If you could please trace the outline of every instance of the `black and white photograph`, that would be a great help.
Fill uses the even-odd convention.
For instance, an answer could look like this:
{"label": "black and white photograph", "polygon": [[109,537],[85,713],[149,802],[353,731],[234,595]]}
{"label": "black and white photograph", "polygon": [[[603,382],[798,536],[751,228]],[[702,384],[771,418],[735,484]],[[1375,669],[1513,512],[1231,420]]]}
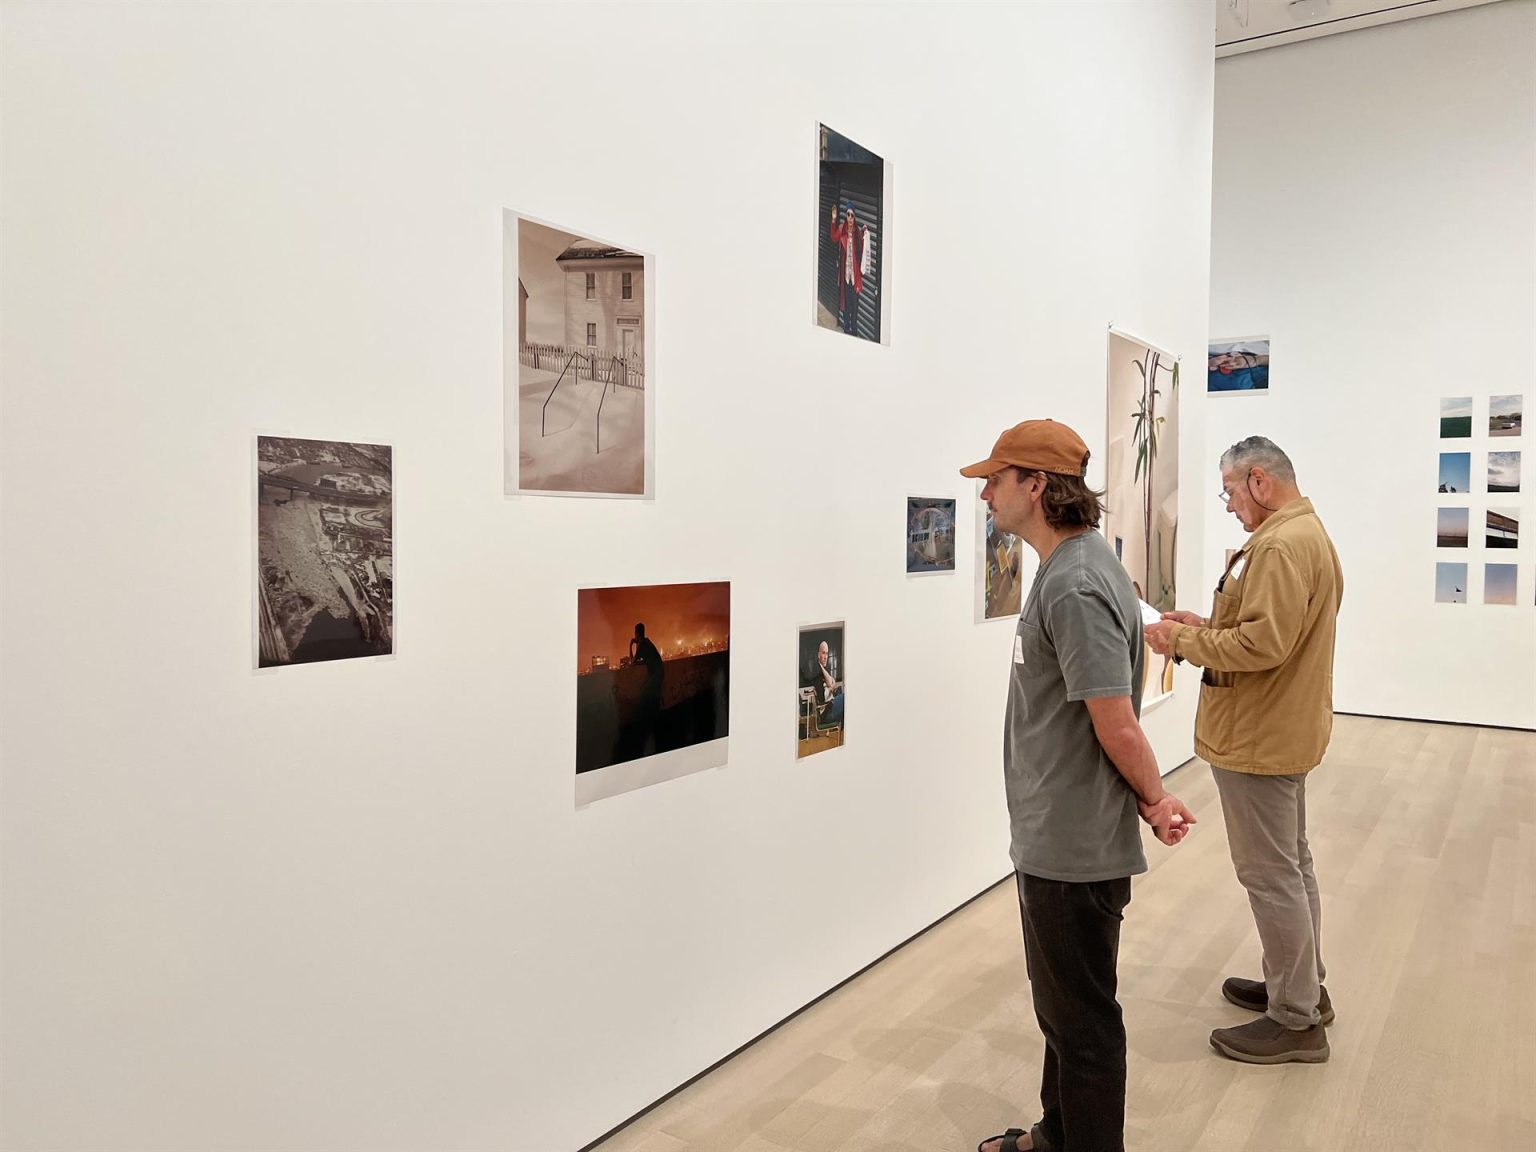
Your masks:
{"label": "black and white photograph", "polygon": [[818,253],[815,309],[816,325],[876,343],[885,342],[884,305],[884,258],[889,238],[887,226],[887,166],[883,158],[823,124],[817,134],[818,184],[816,231]]}
{"label": "black and white photograph", "polygon": [[257,666],[263,668],[393,654],[392,448],[387,445],[269,436],[257,436],[257,508],[258,584]]}
{"label": "black and white photograph", "polygon": [[1517,451],[1497,451],[1488,453],[1488,493],[1515,493],[1520,491],[1521,453]]}
{"label": "black and white photograph", "polygon": [[798,635],[798,707],[797,760],[843,745],[846,653],[844,644],[845,624],[839,621],[800,627]]}
{"label": "black and white photograph", "polygon": [[1518,549],[1520,508],[1510,508],[1488,509],[1486,518],[1485,546],[1490,549]]}
{"label": "black and white photograph", "polygon": [[1523,423],[1523,395],[1497,395],[1490,398],[1489,422],[1489,436],[1495,438],[1519,437],[1522,433]]}
{"label": "black and white photograph", "polygon": [[955,570],[955,528],[956,502],[955,498],[909,497],[907,501],[906,534],[906,573],[912,575],[950,573]]}
{"label": "black and white photograph", "polygon": [[1446,548],[1468,548],[1470,516],[1469,509],[1465,507],[1449,507],[1437,509],[1437,547]]}
{"label": "black and white photograph", "polygon": [[504,212],[504,482],[506,494],[555,494],[579,496],[643,497],[650,493],[653,473],[648,364],[649,335],[647,258],[637,251]]}
{"label": "black and white photograph", "polygon": [[575,765],[578,804],[589,802],[726,763],[730,694],[730,582],[712,582],[580,589],[577,595],[577,721]]}

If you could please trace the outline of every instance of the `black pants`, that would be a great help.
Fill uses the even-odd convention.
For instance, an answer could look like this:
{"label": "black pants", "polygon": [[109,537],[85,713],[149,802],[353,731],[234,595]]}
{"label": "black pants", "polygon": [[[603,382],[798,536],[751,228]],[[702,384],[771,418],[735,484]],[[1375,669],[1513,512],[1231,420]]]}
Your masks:
{"label": "black pants", "polygon": [[1123,1152],[1126,1073],[1126,1035],[1118,1002],[1116,972],[1120,926],[1132,891],[1129,877],[1086,883],[1060,882],[1020,873],[1016,875],[1033,1005],[1046,1042],[1041,1089],[1042,1118],[1039,1127],[1052,1152]]}

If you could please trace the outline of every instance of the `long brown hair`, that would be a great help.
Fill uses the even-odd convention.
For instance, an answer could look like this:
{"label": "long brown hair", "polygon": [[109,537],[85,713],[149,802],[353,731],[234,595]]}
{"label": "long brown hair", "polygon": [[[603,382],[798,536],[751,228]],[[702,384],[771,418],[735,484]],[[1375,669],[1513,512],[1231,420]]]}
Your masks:
{"label": "long brown hair", "polygon": [[1048,524],[1055,528],[1098,528],[1105,509],[1103,501],[1104,492],[1095,492],[1082,477],[1041,471],[1039,474],[1045,477],[1046,485],[1041,497],[1041,510]]}

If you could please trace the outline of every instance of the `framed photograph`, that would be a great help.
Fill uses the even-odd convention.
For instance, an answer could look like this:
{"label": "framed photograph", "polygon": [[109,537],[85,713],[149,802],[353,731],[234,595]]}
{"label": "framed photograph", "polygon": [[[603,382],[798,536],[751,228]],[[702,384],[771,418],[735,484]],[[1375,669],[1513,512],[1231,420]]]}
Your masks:
{"label": "framed photograph", "polygon": [[952,573],[955,569],[956,502],[955,498],[909,497],[906,504],[906,571],[908,575],[926,575]]}
{"label": "framed photograph", "polygon": [[1484,595],[1484,605],[1514,606],[1517,602],[1517,565],[1498,563],[1485,564]]}
{"label": "framed photograph", "polygon": [[640,252],[581,233],[547,225],[508,211],[503,213],[503,287],[504,491],[508,494],[626,497],[651,496],[654,480],[651,357],[653,325],[649,306],[651,261]]}
{"label": "framed photograph", "polygon": [[1517,437],[1522,434],[1523,422],[1523,395],[1500,395],[1490,397],[1489,435],[1496,438]]}
{"label": "framed photograph", "polygon": [[1441,398],[1440,403],[1439,434],[1440,439],[1470,438],[1472,433],[1472,398],[1468,396]]}
{"label": "framed photograph", "polygon": [[1470,452],[1457,452],[1453,453],[1439,453],[1438,492],[1442,494],[1465,494],[1470,492],[1471,456]]}
{"label": "framed photograph", "polygon": [[817,259],[814,315],[817,326],[876,343],[886,343],[886,253],[889,247],[889,167],[880,156],[824,124],[817,125],[818,190],[815,229]]}
{"label": "framed photograph", "polygon": [[839,621],[800,627],[798,634],[797,732],[797,760],[843,745],[845,722],[845,683],[846,671],[845,622]]}
{"label": "framed photograph", "polygon": [[[1178,400],[1179,363],[1173,355],[1112,328],[1108,335],[1105,458],[1106,510],[1100,527],[1132,579],[1138,597],[1162,613],[1177,608],[1177,562],[1180,426]],[[1172,691],[1174,668],[1172,658],[1156,656],[1148,646],[1142,706]]]}
{"label": "framed photograph", "polygon": [[390,655],[394,652],[392,450],[390,445],[260,435],[256,437],[257,549],[256,665],[261,668]]}
{"label": "framed photograph", "polygon": [[1015,536],[998,530],[989,507],[979,498],[984,481],[977,481],[976,574],[976,623],[1017,618],[1022,610],[1024,577],[1023,566],[1024,543]]}
{"label": "framed photograph", "polygon": [[1446,548],[1468,548],[1470,510],[1465,507],[1437,509],[1437,547]]}
{"label": "framed photograph", "polygon": [[1518,549],[1520,509],[1515,508],[1488,509],[1486,516],[1485,546],[1490,549]]}
{"label": "framed photograph", "polygon": [[730,582],[584,588],[577,592],[577,721],[575,761],[577,803],[583,804],[727,763],[730,707]]}
{"label": "framed photograph", "polygon": [[1488,453],[1488,492],[1492,494],[1503,493],[1516,493],[1520,492],[1521,453],[1517,451],[1497,451]]}
{"label": "framed photograph", "polygon": [[1208,345],[1208,365],[1207,394],[1233,393],[1240,394],[1267,393],[1269,380],[1270,338],[1263,336],[1248,339],[1213,341]]}
{"label": "framed photograph", "polygon": [[1448,563],[1442,562],[1435,565],[1436,580],[1435,589],[1435,602],[1440,603],[1467,604],[1467,585],[1468,565],[1464,563]]}

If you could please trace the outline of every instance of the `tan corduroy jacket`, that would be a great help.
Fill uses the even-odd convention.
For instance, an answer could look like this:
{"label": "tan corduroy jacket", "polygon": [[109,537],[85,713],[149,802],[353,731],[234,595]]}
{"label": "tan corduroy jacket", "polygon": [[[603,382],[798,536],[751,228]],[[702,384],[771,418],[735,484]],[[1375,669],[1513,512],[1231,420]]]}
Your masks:
{"label": "tan corduroy jacket", "polygon": [[1208,627],[1177,625],[1169,631],[1174,656],[1204,667],[1196,724],[1196,753],[1217,767],[1253,774],[1274,775],[1305,773],[1321,762],[1331,734],[1333,667],[1336,619],[1343,592],[1343,576],[1337,554],[1309,499],[1301,498],[1278,509],[1251,535],[1245,547],[1234,556],[1217,588]]}

